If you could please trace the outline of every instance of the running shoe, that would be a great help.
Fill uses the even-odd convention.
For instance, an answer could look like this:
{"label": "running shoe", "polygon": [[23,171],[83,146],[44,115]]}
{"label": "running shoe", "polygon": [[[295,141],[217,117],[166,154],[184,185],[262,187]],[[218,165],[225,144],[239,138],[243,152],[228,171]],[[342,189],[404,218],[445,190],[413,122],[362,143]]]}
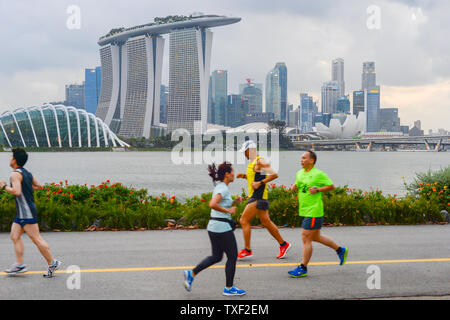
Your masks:
{"label": "running shoe", "polygon": [[349,249],[344,247],[338,255],[340,260],[340,265],[344,265],[346,262]]}
{"label": "running shoe", "polygon": [[241,250],[238,254],[238,259],[243,259],[248,258],[253,256],[252,251],[248,251],[248,250],[244,248],[244,249]]}
{"label": "running shoe", "polygon": [[191,270],[185,270],[184,272],[184,276],[185,280],[184,285],[185,289],[190,292],[192,288],[192,283],[194,279],[194,277]]}
{"label": "running shoe", "polygon": [[57,260],[54,260],[52,264],[48,266],[47,274],[42,275],[47,278],[50,278],[54,276],[54,272],[61,266],[62,262]]}
{"label": "running shoe", "polygon": [[22,264],[23,265],[17,265],[19,264],[15,263],[10,268],[5,270],[6,273],[11,275],[24,273],[28,271],[26,265]]}
{"label": "running shoe", "polygon": [[299,265],[296,269],[289,271],[288,272],[289,275],[294,278],[305,277],[307,276],[307,270],[304,269],[300,266]]}
{"label": "running shoe", "polygon": [[229,289],[228,290],[225,286],[224,290],[223,295],[228,296],[241,296],[246,294],[246,291],[244,290],[239,289],[233,286]]}
{"label": "running shoe", "polygon": [[280,246],[280,252],[278,256],[277,255],[277,259],[283,259],[286,255],[291,246],[291,244],[287,242],[286,243],[284,246]]}

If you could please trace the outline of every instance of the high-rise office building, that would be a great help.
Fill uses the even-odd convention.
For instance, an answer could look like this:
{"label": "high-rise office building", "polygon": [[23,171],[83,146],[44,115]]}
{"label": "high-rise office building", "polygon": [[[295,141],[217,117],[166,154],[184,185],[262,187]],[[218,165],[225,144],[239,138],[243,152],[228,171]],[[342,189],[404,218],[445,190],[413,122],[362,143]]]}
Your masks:
{"label": "high-rise office building", "polygon": [[378,132],[380,129],[380,86],[376,85],[376,81],[375,62],[363,62],[362,85],[362,91],[364,91],[365,101],[366,130],[366,132]]}
{"label": "high-rise office building", "polygon": [[265,112],[270,112],[274,113],[275,120],[281,120],[281,96],[280,75],[280,71],[277,67],[268,72],[266,77],[265,96]]}
{"label": "high-rise office building", "polygon": [[307,94],[306,93],[302,93],[300,94],[299,117],[299,127],[302,132],[308,132],[312,131],[312,128],[314,124],[314,119],[315,115],[314,110],[314,105],[313,98]]}
{"label": "high-rise office building", "polygon": [[[123,112],[120,116],[122,120],[119,135],[125,137],[144,137],[149,138],[151,135],[151,126],[160,126],[160,103],[161,81],[161,73],[164,45],[164,39],[159,36],[140,36],[126,40],[124,47],[126,50],[126,66],[122,66],[123,72],[126,73],[126,91],[125,96],[120,98],[124,100],[124,104]],[[114,119],[119,117],[118,112]]]}
{"label": "high-rise office building", "polygon": [[417,129],[421,130],[421,121],[420,120],[416,120],[415,122],[414,120],[414,127],[419,128]]}
{"label": "high-rise office building", "polygon": [[208,90],[208,104],[207,119],[207,123],[211,123],[211,124],[215,123],[215,112],[214,107],[215,109],[214,101],[212,95],[212,76],[210,76]]}
{"label": "high-rise office building", "polygon": [[284,62],[280,62],[275,65],[275,69],[278,69],[279,79],[279,84],[281,92],[280,93],[280,107],[281,111],[280,120],[285,121],[286,121],[287,115],[287,102],[288,104],[287,97],[287,68],[285,63]]}
{"label": "high-rise office building", "polygon": [[85,102],[84,100],[85,109],[87,112],[95,114],[96,112],[101,90],[101,67],[94,68],[85,68],[85,81],[84,96]]}
{"label": "high-rise office building", "polygon": [[164,85],[161,85],[160,96],[160,123],[168,124],[167,123],[168,103],[168,93],[169,95],[168,87]]}
{"label": "high-rise office building", "polygon": [[247,79],[247,83],[239,84],[239,94],[242,95],[245,88],[249,86],[253,86],[258,89],[262,92],[263,90],[263,84],[261,83],[255,83],[251,82],[251,79]]}
{"label": "high-rise office building", "polygon": [[338,98],[337,105],[337,113],[350,114],[350,101],[348,96],[342,96]]}
{"label": "high-rise office building", "polygon": [[[179,128],[183,128],[192,133],[202,133],[206,131],[207,118],[208,86],[210,61],[212,41],[212,33],[209,29],[189,28],[188,29],[176,30],[170,33],[169,72],[169,96],[168,119],[168,130],[172,131]],[[194,132],[194,127],[197,123],[200,132]]]}
{"label": "high-rise office building", "polygon": [[330,125],[331,117],[332,119],[332,114],[328,113],[318,113],[320,114],[316,114],[314,118],[314,124],[319,123],[321,123],[328,127]]}
{"label": "high-rise office building", "polygon": [[337,81],[329,81],[324,83],[321,89],[321,112],[324,113],[336,113],[337,111],[337,103],[339,95],[339,86]]}
{"label": "high-rise office building", "polygon": [[344,70],[344,61],[342,58],[338,58],[332,61],[332,79],[333,81],[337,81],[338,85],[339,97],[345,96],[345,91]]}
{"label": "high-rise office building", "polygon": [[366,126],[366,132],[379,132],[380,126],[380,90],[379,86],[378,86],[370,90],[365,91],[365,104]]}
{"label": "high-rise office building", "polygon": [[296,128],[300,128],[300,108],[298,107],[295,109],[288,110],[288,117],[287,126],[290,127]]}
{"label": "high-rise office building", "polygon": [[215,70],[211,76],[211,98],[214,105],[214,119],[210,122],[219,125],[225,125],[225,118],[227,103],[228,92],[227,85],[227,70]]}
{"label": "high-rise office building", "polygon": [[358,116],[360,112],[364,112],[365,96],[363,89],[358,91],[353,91],[353,114],[357,116]]}
{"label": "high-rise office building", "polygon": [[99,39],[102,68],[102,88],[96,115],[123,137],[148,137],[161,133],[160,118],[160,92],[164,40],[162,34],[170,33],[169,70],[168,130],[183,128],[193,131],[195,121],[200,123],[202,132],[206,131],[209,69],[212,35],[208,28],[239,22],[241,18],[230,18],[214,15],[193,15],[189,16],[171,16],[163,18],[155,18],[155,22],[129,28],[114,29]]}
{"label": "high-rise office building", "polygon": [[399,132],[401,131],[400,126],[400,119],[398,115],[398,108],[384,108],[380,109],[380,131],[391,132]]}
{"label": "high-rise office building", "polygon": [[85,109],[84,99],[85,101],[84,95],[85,87],[84,82],[82,85],[74,84],[66,85],[65,88],[65,93],[66,105],[68,106],[72,106],[78,109]]}
{"label": "high-rise office building", "polygon": [[225,126],[232,127],[237,127],[244,124],[244,120],[246,112],[246,106],[243,99],[241,95],[233,94],[228,95],[227,104],[225,115]]}
{"label": "high-rise office building", "polygon": [[376,89],[376,77],[375,66],[375,62],[364,62],[363,65],[362,81],[362,85],[361,89],[364,90],[369,90]]}
{"label": "high-rise office building", "polygon": [[246,85],[243,89],[241,94],[244,100],[247,101],[248,107],[248,112],[251,113],[256,113],[261,112],[263,111],[262,98],[262,90],[260,89],[260,85],[254,84],[249,82]]}

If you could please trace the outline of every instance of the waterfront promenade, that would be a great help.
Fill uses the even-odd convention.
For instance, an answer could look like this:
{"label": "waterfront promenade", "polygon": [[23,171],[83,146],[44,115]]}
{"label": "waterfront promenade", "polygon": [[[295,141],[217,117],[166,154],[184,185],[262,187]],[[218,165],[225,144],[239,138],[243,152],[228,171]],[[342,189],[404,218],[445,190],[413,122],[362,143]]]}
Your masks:
{"label": "waterfront promenade", "polygon": [[[286,260],[274,259],[278,252],[273,239],[262,229],[252,229],[252,243],[254,254],[253,260],[239,261],[234,284],[248,291],[245,297],[234,297],[229,301],[252,300],[338,299],[393,298],[397,297],[438,296],[449,299],[450,291],[450,225],[336,227],[325,227],[322,232],[350,249],[347,265],[340,267],[335,253],[322,245],[314,244],[314,252],[307,278],[293,279],[288,277],[287,271],[294,268],[298,260],[301,247],[301,229],[282,228],[281,234],[294,244]],[[175,230],[120,232],[50,232],[42,235],[48,241],[56,258],[63,261],[62,269],[53,279],[43,279],[42,274],[46,264],[28,238],[24,235],[25,251],[25,261],[30,272],[21,276],[10,277],[0,272],[0,299],[154,299],[173,300],[224,299],[222,293],[225,277],[223,268],[226,258],[213,268],[204,271],[195,279],[192,292],[186,292],[183,286],[183,269],[193,266],[210,253],[210,244],[206,230]],[[15,261],[13,250],[8,233],[0,233],[0,268],[5,268]],[[64,272],[69,265],[76,265],[81,268],[80,289],[68,290],[66,281],[71,275]],[[367,273],[368,266],[378,266],[381,273],[380,289],[368,289],[367,282],[371,274]],[[240,249],[243,245],[242,230],[238,228],[235,233]]]}

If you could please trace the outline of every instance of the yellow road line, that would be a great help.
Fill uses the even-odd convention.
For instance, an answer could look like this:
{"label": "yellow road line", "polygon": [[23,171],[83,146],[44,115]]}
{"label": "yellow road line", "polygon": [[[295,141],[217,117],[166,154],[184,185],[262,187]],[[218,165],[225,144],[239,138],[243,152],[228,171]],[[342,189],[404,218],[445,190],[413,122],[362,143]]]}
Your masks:
{"label": "yellow road line", "polygon": [[[125,272],[148,271],[158,271],[181,270],[193,269],[196,266],[175,266],[173,267],[151,267],[129,268],[120,268],[98,269],[81,269],[80,272],[85,273],[102,273]],[[412,259],[390,260],[377,260],[355,261],[347,261],[346,264],[376,264],[399,263],[435,262],[450,262],[450,258],[439,258],[435,259]],[[237,268],[280,267],[290,267],[297,266],[299,263],[270,263],[268,264],[238,264]],[[310,262],[308,266],[317,266],[338,265],[338,262]],[[43,274],[47,271],[30,271],[22,274]],[[226,267],[223,265],[216,265],[209,267],[215,269]],[[60,270],[55,273],[67,273],[67,270]],[[8,275],[4,272],[0,272],[0,275]]]}

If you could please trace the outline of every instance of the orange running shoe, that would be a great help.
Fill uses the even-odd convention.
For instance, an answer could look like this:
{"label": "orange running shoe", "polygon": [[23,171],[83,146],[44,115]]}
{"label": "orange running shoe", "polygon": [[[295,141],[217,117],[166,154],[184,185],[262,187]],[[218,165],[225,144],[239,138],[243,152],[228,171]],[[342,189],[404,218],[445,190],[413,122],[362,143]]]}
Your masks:
{"label": "orange running shoe", "polygon": [[238,259],[243,259],[253,256],[252,251],[248,251],[248,250],[244,248],[244,249],[241,250],[238,254]]}
{"label": "orange running shoe", "polygon": [[283,259],[286,255],[291,246],[291,244],[287,242],[286,242],[284,246],[280,246],[280,253],[277,257],[277,259]]}

